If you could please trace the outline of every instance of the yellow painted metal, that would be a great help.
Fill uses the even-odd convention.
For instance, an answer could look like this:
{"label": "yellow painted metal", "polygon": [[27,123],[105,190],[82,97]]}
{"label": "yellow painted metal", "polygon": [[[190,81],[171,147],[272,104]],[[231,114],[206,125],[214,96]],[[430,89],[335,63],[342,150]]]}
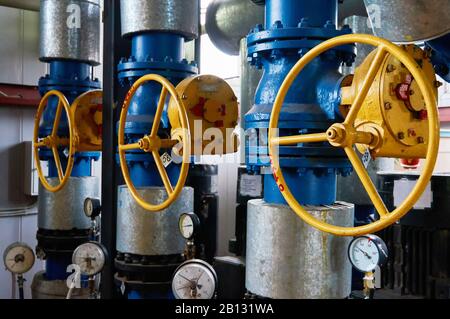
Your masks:
{"label": "yellow painted metal", "polygon": [[[73,124],[74,122],[72,113],[68,102],[66,98],[61,92],[55,90],[51,90],[41,99],[35,118],[33,140],[33,148],[36,166],[39,178],[43,186],[50,192],[57,192],[65,186],[71,174],[74,162],[74,154],[76,150],[76,139]],[[51,135],[39,141],[39,129],[42,117],[48,102],[49,98],[55,96],[59,98]],[[52,151],[57,169],[59,181],[56,185],[50,185],[43,172],[39,155],[39,149],[44,147],[51,149]],[[69,134],[69,138],[61,138],[57,135],[62,111],[64,108],[67,118]],[[65,171],[63,171],[59,154],[57,148],[61,146],[68,146],[67,163]]]}
{"label": "yellow painted metal", "polygon": [[87,152],[102,151],[102,100],[103,92],[100,90],[93,90],[82,94],[72,103],[71,109],[73,113],[75,133],[78,141],[77,148],[77,152]]}
{"label": "yellow painted metal", "polygon": [[[299,217],[312,226],[322,231],[339,236],[357,236],[376,232],[394,223],[408,213],[424,191],[432,175],[438,153],[439,143],[439,124],[435,92],[431,79],[427,77],[420,65],[402,48],[386,40],[373,36],[361,34],[354,34],[337,37],[322,43],[311,50],[294,66],[282,84],[273,107],[269,127],[269,151],[274,177],[282,194],[290,206]],[[328,224],[311,216],[297,201],[290,191],[281,171],[278,155],[278,143],[281,139],[277,136],[279,115],[288,91],[294,81],[307,64],[326,51],[335,47],[355,43],[355,42],[374,46],[378,48],[372,59],[372,63],[368,68],[365,77],[361,75],[362,84],[352,99],[353,103],[349,109],[349,113],[343,124],[334,124],[327,132],[328,142],[338,147],[343,147],[381,218],[370,224],[357,227],[344,227]],[[358,121],[368,103],[366,95],[370,95],[371,88],[377,80],[377,74],[383,70],[384,59],[391,59],[390,55],[399,60],[412,75],[424,99],[427,112],[427,129],[426,140],[422,143],[426,145],[426,161],[418,181],[406,199],[392,212],[388,211],[363,165],[353,148],[354,143],[369,142],[367,134],[359,135],[358,130],[361,126]],[[370,119],[364,125],[363,132],[371,135],[369,147],[375,149],[385,142],[386,135],[378,123],[371,123]],[[308,139],[308,134],[303,136]],[[371,129],[366,129],[367,125]],[[405,146],[410,148],[415,146]]]}
{"label": "yellow painted metal", "polygon": [[[186,108],[188,116],[191,132],[193,138],[191,148],[193,151],[193,155],[218,155],[237,152],[239,142],[234,130],[238,123],[239,109],[237,99],[232,89],[227,82],[220,78],[210,75],[201,75],[188,78],[182,81],[176,88],[178,95],[182,97],[182,101]],[[176,102],[173,98],[169,101],[168,114],[173,131],[182,126],[177,109]]]}
{"label": "yellow painted metal", "polygon": [[[141,207],[152,212],[158,212],[163,210],[172,204],[179,196],[185,183],[189,169],[191,137],[190,136],[189,123],[184,105],[179,97],[175,88],[168,80],[161,76],[154,74],[150,74],[142,77],[135,82],[130,89],[123,103],[120,118],[118,136],[118,145],[121,169],[126,183],[132,196]],[[125,144],[125,126],[129,107],[132,99],[138,88],[150,81],[154,81],[162,85],[162,89],[150,135],[147,135],[140,139],[138,143],[130,144]],[[130,177],[126,159],[126,151],[139,149],[152,154],[163,183],[167,192],[167,199],[163,202],[159,204],[154,204],[146,202],[141,196],[134,185]],[[159,149],[167,147],[176,147],[178,143],[181,139],[182,149],[182,162],[179,177],[175,187],[172,186],[160,156]],[[166,100],[168,94],[170,94],[179,117],[180,126],[175,137],[173,133],[171,139],[160,139],[157,135]]]}
{"label": "yellow painted metal", "polygon": [[[403,63],[395,56],[391,54],[384,54],[384,59],[378,63],[374,63],[375,57],[381,50],[374,50],[356,70],[352,83],[342,88],[342,105],[344,109],[353,108],[357,96],[363,87],[371,66],[377,65],[376,74],[361,108],[355,122],[364,131],[364,123],[372,123],[383,135],[383,143],[377,148],[370,149],[371,157],[420,158],[425,158],[427,148],[426,144],[427,140],[428,122],[425,117],[426,113],[425,101],[417,82]],[[416,46],[410,45],[400,47],[418,63],[428,81],[434,84],[436,78],[433,66],[427,52]],[[358,144],[358,149],[362,154],[368,149],[367,145]],[[403,94],[405,95],[406,101],[397,96],[404,87]],[[434,97],[437,100],[437,88],[432,85]]]}

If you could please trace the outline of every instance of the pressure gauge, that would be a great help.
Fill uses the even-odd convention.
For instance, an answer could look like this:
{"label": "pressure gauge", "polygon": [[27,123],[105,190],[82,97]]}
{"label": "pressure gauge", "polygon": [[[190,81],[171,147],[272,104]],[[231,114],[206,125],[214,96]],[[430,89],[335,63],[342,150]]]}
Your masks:
{"label": "pressure gauge", "polygon": [[212,266],[201,260],[193,259],[185,262],[179,266],[175,272],[172,283],[172,289],[176,299],[212,299],[215,295],[217,287],[217,276],[215,271]]}
{"label": "pressure gauge", "polygon": [[73,253],[72,258],[72,263],[77,265],[80,267],[80,271],[82,275],[90,276],[94,276],[102,271],[106,261],[107,255],[106,250],[103,245],[97,242],[87,242],[77,247]]}
{"label": "pressure gauge", "polygon": [[200,225],[200,220],[198,216],[194,213],[185,213],[187,214],[182,214],[179,219],[179,230],[181,234],[184,238],[188,240],[193,239],[193,238],[196,234]]}
{"label": "pressure gauge", "polygon": [[375,235],[366,235],[353,239],[349,246],[348,252],[349,258],[353,266],[358,270],[365,273],[374,271],[377,266],[381,266],[387,262],[388,256],[388,252],[387,247],[383,240],[379,237]]}
{"label": "pressure gauge", "polygon": [[90,218],[94,218],[100,215],[101,211],[101,203],[99,199],[95,198],[86,198],[84,202],[84,212],[86,216]]}
{"label": "pressure gauge", "polygon": [[35,261],[35,256],[33,251],[27,244],[23,243],[13,243],[7,247],[5,251],[3,256],[6,269],[12,273],[21,275],[25,273],[30,270],[33,266]]}

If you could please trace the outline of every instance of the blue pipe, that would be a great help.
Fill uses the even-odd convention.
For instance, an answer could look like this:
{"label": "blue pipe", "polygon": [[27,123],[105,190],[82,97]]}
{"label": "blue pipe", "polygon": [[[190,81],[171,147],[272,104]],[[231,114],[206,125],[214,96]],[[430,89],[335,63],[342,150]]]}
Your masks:
{"label": "blue pipe", "polygon": [[297,27],[302,18],[307,18],[310,27],[319,28],[323,27],[329,20],[335,25],[337,25],[338,13],[337,9],[338,5],[338,0],[266,0],[265,14],[266,20],[266,30],[279,21],[282,23],[284,27],[290,27],[294,28]]}
{"label": "blue pipe", "polygon": [[71,255],[73,254],[54,254],[47,256],[45,264],[45,276],[47,280],[65,280],[68,276],[67,269],[68,265],[72,264]]}
{"label": "blue pipe", "polygon": [[134,56],[137,61],[146,61],[150,59],[153,59],[157,61],[162,61],[170,59],[174,61],[181,62],[183,58],[184,42],[184,38],[180,35],[172,33],[145,33],[143,34],[138,34],[132,37],[132,56]]}
{"label": "blue pipe", "polygon": [[[258,131],[257,146],[251,145],[252,140],[246,140],[247,167],[250,171],[259,172],[260,167],[269,166],[262,161],[268,154],[266,138],[261,137],[261,132],[267,129],[274,101],[283,82],[287,75],[300,58],[312,48],[324,41],[340,35],[351,33],[350,28],[345,27],[341,30],[336,30],[338,0],[328,0],[308,1],[304,0],[266,0],[266,27],[259,25],[252,30],[247,39],[250,63],[265,70],[255,95],[255,104],[245,117],[245,129]],[[355,58],[353,46],[344,46],[325,53],[308,64],[292,85],[286,96],[279,120],[280,136],[324,132],[332,124],[342,119],[338,109],[340,102],[340,84],[343,78],[338,69],[343,63],[351,64]],[[279,152],[283,174],[292,193],[301,204],[312,205],[333,204],[336,199],[336,174],[350,174],[351,167],[342,151],[332,147],[327,143],[320,144],[307,144],[288,147],[280,147]],[[279,191],[272,175],[268,174],[264,177],[265,185],[264,198],[267,203],[287,204]],[[256,164],[251,156],[258,152]]]}
{"label": "blue pipe", "polygon": [[[93,79],[91,75],[92,68],[89,64],[77,61],[63,60],[53,60],[49,62],[50,73],[39,80],[39,91],[42,96],[51,90],[57,90],[63,93],[71,105],[78,96],[85,92],[95,89],[100,89],[101,85],[98,79]],[[45,275],[47,280],[64,280],[68,277],[67,268],[72,262],[72,252],[62,252],[64,253],[48,254],[46,258],[46,262]],[[84,152],[75,154],[74,164],[71,175],[72,177],[92,176],[91,164],[93,160],[98,160],[100,156],[100,152]],[[40,137],[46,137],[51,133],[58,103],[58,98],[51,96],[43,115],[43,121],[40,127],[39,133]],[[52,151],[43,149],[39,151],[41,159],[49,161],[49,177],[56,177],[58,176]],[[69,136],[66,112],[62,112],[58,131],[58,135],[62,137],[67,137]],[[59,149],[61,163],[64,170],[67,164],[63,149]]]}
{"label": "blue pipe", "polygon": [[[91,78],[91,71],[92,67],[86,63],[76,61],[62,60],[54,60],[49,62],[50,70],[49,74],[39,80],[39,87],[41,95],[45,95],[49,90],[59,90],[65,95],[70,105],[80,95],[85,92],[94,89],[99,89],[101,86],[99,81]],[[71,176],[75,177],[88,176],[92,175],[91,164],[92,160],[98,160],[101,154],[97,152],[77,153]],[[58,98],[51,96],[43,116],[43,122],[40,128],[40,136],[45,137],[51,133],[56,112]],[[49,177],[56,177],[58,176],[52,153],[44,150],[40,152],[43,160],[47,159],[49,162]],[[66,115],[64,111],[61,116],[59,131],[59,136],[68,136],[68,127]],[[65,157],[62,150],[60,150],[60,157],[64,169],[66,165]]]}
{"label": "blue pipe", "polygon": [[[187,77],[198,73],[195,64],[190,64],[183,58],[184,50],[184,37],[180,34],[160,32],[148,32],[133,35],[131,39],[132,49],[130,57],[122,60],[118,67],[118,78],[125,92],[141,76],[152,73],[166,77],[175,86]],[[128,143],[134,142],[150,132],[153,122],[162,87],[155,82],[150,82],[143,85],[137,90],[130,103],[125,131],[125,138]],[[129,151],[126,156],[129,166],[130,176],[136,187],[164,186],[155,164],[152,155],[139,151]],[[178,178],[180,167],[172,164],[166,168],[170,179],[174,184]],[[167,130],[169,125],[167,114],[164,111],[160,131]]]}
{"label": "blue pipe", "polygon": [[431,48],[432,52],[431,59],[434,65],[435,70],[438,75],[448,82],[450,82],[450,33],[436,39],[426,42],[427,47]]}

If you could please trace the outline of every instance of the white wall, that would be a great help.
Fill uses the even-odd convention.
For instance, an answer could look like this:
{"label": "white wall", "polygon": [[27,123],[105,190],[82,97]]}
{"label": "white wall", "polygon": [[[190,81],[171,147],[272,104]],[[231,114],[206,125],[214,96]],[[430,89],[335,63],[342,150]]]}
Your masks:
{"label": "white wall", "polygon": [[[219,205],[218,228],[218,244],[217,255],[228,255],[228,240],[235,237],[235,221],[236,199],[237,177],[237,172],[239,165],[239,161],[233,161],[234,158],[240,159],[239,155],[230,154],[226,156],[209,156],[204,158],[202,162],[210,164],[217,163],[219,171],[218,182]],[[230,56],[223,53],[214,46],[207,35],[202,36],[201,73],[204,74],[212,74],[227,80],[240,101],[240,58],[237,56]]]}
{"label": "white wall", "polygon": [[[32,133],[36,108],[28,107],[0,106],[0,175],[2,180],[0,190],[0,257],[8,245],[17,241],[25,242],[34,249],[36,245],[37,217],[35,208],[26,208],[36,203],[37,198],[24,195],[23,181],[24,177],[24,163],[22,141],[32,141]],[[28,85],[37,85],[38,78],[46,73],[46,65],[38,61],[39,51],[39,13],[8,8],[0,7],[0,71],[0,83]],[[12,289],[11,280],[11,274],[0,267],[0,298],[11,298]],[[43,263],[38,261],[33,269],[25,275],[26,281],[25,297],[30,298],[30,286],[35,272],[43,268]],[[12,213],[11,209],[17,210],[25,207],[25,211]]]}

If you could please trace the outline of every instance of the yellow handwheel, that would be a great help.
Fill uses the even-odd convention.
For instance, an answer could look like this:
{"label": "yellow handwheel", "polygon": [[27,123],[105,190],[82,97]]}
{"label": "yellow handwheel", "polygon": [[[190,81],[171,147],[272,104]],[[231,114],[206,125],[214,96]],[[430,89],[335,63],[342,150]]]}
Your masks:
{"label": "yellow handwheel", "polygon": [[[36,166],[39,178],[44,187],[51,192],[56,192],[62,189],[66,184],[71,174],[74,162],[75,145],[74,140],[75,137],[73,123],[73,115],[66,97],[60,92],[56,90],[53,90],[46,93],[40,102],[35,119],[33,142],[33,148]],[[55,185],[51,185],[45,177],[43,173],[39,156],[39,149],[45,147],[51,149],[52,151],[58,173],[59,183]],[[39,128],[41,119],[47,105],[49,98],[53,96],[59,97],[58,103],[57,107],[51,135],[39,140]],[[62,111],[63,107],[67,117],[69,133],[69,137],[61,138],[57,135]],[[68,146],[68,158],[66,167],[64,172],[62,167],[60,157],[58,151],[58,146]]]}
{"label": "yellow handwheel", "polygon": [[[169,206],[177,199],[183,188],[188,174],[190,155],[189,149],[191,141],[188,119],[185,108],[173,85],[168,80],[161,76],[154,74],[150,74],[142,77],[135,82],[129,91],[124,101],[121,112],[118,136],[118,146],[121,169],[126,183],[133,197],[140,206],[148,211],[157,212],[163,210]],[[162,89],[154,118],[154,120],[150,135],[146,135],[136,143],[132,144],[125,144],[124,138],[125,124],[127,119],[128,109],[131,101],[138,88],[149,81],[154,81],[162,85]],[[160,204],[152,204],[145,201],[138,192],[131,179],[126,161],[126,151],[139,149],[152,154],[157,168],[160,175],[168,196],[166,200]],[[177,131],[177,139],[161,139],[157,135],[165,104],[169,92],[179,111],[182,129]],[[181,168],[179,177],[175,187],[173,188],[170,181],[159,153],[160,148],[171,148],[179,143],[178,137],[182,140],[183,151]]]}
{"label": "yellow handwheel", "polygon": [[[311,50],[294,66],[284,81],[278,93],[272,112],[269,127],[269,149],[274,177],[283,196],[289,205],[299,217],[312,226],[322,231],[339,236],[356,236],[376,232],[392,224],[404,216],[413,206],[424,191],[432,175],[438,153],[439,143],[439,125],[436,102],[431,84],[427,80],[419,65],[399,47],[388,41],[374,36],[358,34],[337,37],[322,43]],[[429,128],[427,146],[426,163],[414,188],[404,201],[393,212],[389,212],[354,149],[354,144],[371,144],[375,136],[368,132],[358,131],[355,126],[355,121],[371,86],[383,63],[389,53],[402,62],[413,76],[417,83],[425,100],[428,117]],[[367,225],[356,227],[343,227],[329,224],[313,217],[299,204],[290,191],[285,181],[279,164],[278,151],[278,146],[293,145],[301,143],[328,142],[333,146],[343,148],[380,216],[379,220]],[[306,65],[321,54],[334,47],[351,44],[356,42],[374,46],[378,49],[361,88],[356,97],[344,122],[334,124],[324,133],[311,134],[283,137],[277,137],[277,130],[280,112],[289,89],[296,78]]]}

